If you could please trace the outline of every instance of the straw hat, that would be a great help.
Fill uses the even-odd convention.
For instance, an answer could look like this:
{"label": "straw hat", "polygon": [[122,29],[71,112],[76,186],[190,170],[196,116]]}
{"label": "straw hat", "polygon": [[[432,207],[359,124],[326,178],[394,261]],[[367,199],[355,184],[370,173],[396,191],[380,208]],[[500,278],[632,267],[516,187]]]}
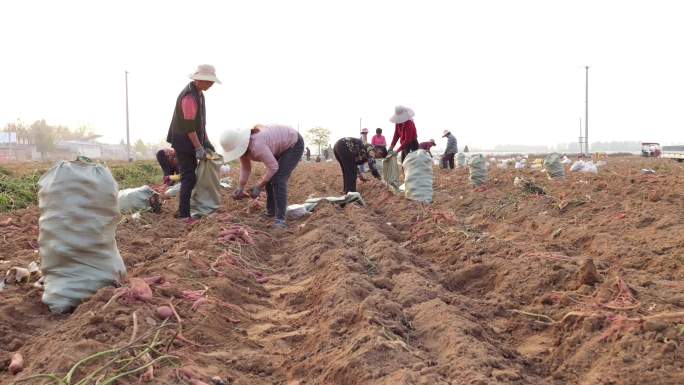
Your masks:
{"label": "straw hat", "polygon": [[223,132],[220,139],[220,143],[224,152],[224,161],[229,162],[242,156],[246,151],[249,144],[251,129],[234,129],[232,130],[227,130]]}
{"label": "straw hat", "polygon": [[450,131],[448,130],[444,130],[443,133],[443,137],[445,137],[450,134]]}
{"label": "straw hat", "polygon": [[414,114],[413,110],[404,106],[399,105],[395,107],[395,114],[390,118],[390,122],[398,124],[403,123],[413,118]]}
{"label": "straw hat", "polygon": [[211,81],[216,83],[221,84],[221,82],[216,76],[215,67],[211,65],[207,64],[199,64],[195,72],[189,76],[190,79],[197,80]]}

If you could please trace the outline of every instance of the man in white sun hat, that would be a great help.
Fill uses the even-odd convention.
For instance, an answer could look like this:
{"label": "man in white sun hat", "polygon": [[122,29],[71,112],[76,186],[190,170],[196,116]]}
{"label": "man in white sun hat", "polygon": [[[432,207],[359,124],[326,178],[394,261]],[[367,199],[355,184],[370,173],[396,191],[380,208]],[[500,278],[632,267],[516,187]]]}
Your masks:
{"label": "man in white sun hat", "polygon": [[[222,134],[220,142],[224,152],[224,160],[228,162],[239,158],[241,165],[238,187],[232,197],[237,200],[249,197],[256,199],[260,194],[262,190],[266,190],[267,197],[265,217],[274,218],[274,228],[286,228],[285,215],[287,205],[288,183],[289,177],[300,161],[304,150],[304,141],[298,131],[289,126],[279,125],[257,125],[251,129],[228,130]],[[251,161],[261,161],[266,167],[266,174],[246,193],[245,188],[251,174]]]}
{"label": "man in white sun hat", "polygon": [[207,90],[215,83],[222,84],[216,76],[215,68],[211,65],[202,64],[197,67],[195,72],[188,77],[193,80],[185,86],[177,98],[172,119],[167,136],[167,140],[176,151],[176,156],[181,176],[181,186],[179,194],[179,210],[176,216],[190,223],[194,222],[190,215],[190,199],[192,191],[197,181],[195,170],[199,160],[206,158],[208,150],[215,151],[206,134],[206,113],[204,96],[203,92]]}
{"label": "man in white sun hat", "polygon": [[[389,145],[388,157],[394,155],[399,151],[401,154],[401,163],[407,154],[411,152],[419,149],[419,144],[417,138],[417,131],[413,120],[414,112],[409,108],[402,106],[395,106],[395,114],[390,119],[391,123],[395,123],[395,131],[390,147]],[[398,140],[400,144],[395,153],[394,147]]]}
{"label": "man in white sun hat", "polygon": [[449,130],[444,130],[443,137],[447,137],[447,145],[444,153],[442,157],[442,168],[446,168],[453,169],[455,168],[454,157],[456,153],[458,153],[457,145],[457,141],[453,134],[451,134]]}

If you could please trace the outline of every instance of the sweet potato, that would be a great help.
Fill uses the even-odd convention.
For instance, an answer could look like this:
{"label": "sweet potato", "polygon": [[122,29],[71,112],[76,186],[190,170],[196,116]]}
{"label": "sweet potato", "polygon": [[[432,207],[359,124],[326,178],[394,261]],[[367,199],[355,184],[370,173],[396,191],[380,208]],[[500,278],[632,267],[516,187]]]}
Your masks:
{"label": "sweet potato", "polygon": [[24,365],[24,361],[23,356],[19,353],[17,352],[12,356],[10,364],[8,368],[9,372],[13,375],[18,373],[23,370]]}

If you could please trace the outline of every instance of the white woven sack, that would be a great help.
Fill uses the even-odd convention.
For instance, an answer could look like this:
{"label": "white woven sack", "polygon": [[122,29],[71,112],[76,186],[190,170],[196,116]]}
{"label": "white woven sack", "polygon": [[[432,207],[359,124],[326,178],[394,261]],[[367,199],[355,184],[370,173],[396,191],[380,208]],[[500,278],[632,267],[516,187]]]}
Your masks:
{"label": "white woven sack", "polygon": [[463,153],[458,153],[456,157],[457,159],[457,164],[459,168],[465,168],[467,164],[467,162],[466,155]]}
{"label": "white woven sack", "polygon": [[433,168],[432,159],[426,151],[421,149],[407,154],[402,164],[405,174],[405,195],[407,199],[428,203],[432,203],[433,193]]}
{"label": "white woven sack", "polygon": [[561,178],[565,178],[565,172],[563,164],[561,162],[561,158],[559,154],[555,153],[551,153],[545,158],[544,163],[544,167],[546,170],[549,177],[554,179]]}
{"label": "white woven sack", "polygon": [[484,156],[480,154],[475,154],[470,157],[469,163],[470,183],[476,186],[479,186],[485,183],[487,178],[487,162]]}
{"label": "white woven sack", "polygon": [[80,302],[94,294],[99,288],[110,285],[124,277],[126,270],[115,241],[115,232],[119,217],[117,198],[118,187],[108,168],[101,165],[79,161],[60,161],[51,167],[39,180],[39,206],[40,212],[38,240],[42,272],[44,276],[44,291],[42,300],[53,313],[65,313],[77,306]]}
{"label": "white woven sack", "polygon": [[397,154],[392,156],[384,159],[383,163],[382,172],[383,180],[388,186],[391,190],[396,192],[400,184],[399,177],[400,174],[399,165],[397,161]]}
{"label": "white woven sack", "polygon": [[123,215],[150,208],[150,198],[157,193],[153,189],[146,185],[140,187],[127,189],[119,191],[117,197],[119,210]]}

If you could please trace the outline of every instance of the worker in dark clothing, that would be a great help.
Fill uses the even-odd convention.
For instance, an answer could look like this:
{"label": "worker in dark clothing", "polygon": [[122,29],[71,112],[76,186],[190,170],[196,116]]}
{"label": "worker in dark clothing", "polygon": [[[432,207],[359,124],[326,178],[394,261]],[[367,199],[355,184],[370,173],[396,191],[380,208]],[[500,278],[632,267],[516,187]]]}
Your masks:
{"label": "worker in dark clothing", "polygon": [[311,152],[309,148],[307,147],[306,146],[305,151],[306,161],[310,161],[311,156]]}
{"label": "worker in dark clothing", "polygon": [[453,134],[451,134],[449,130],[444,130],[443,137],[447,137],[447,145],[444,153],[442,157],[442,168],[446,168],[453,169],[455,168],[454,157],[457,152],[458,154],[457,141]]}
{"label": "worker in dark clothing", "polygon": [[156,157],[159,164],[163,171],[164,183],[167,185],[173,185],[173,182],[170,177],[179,173],[178,163],[176,157],[176,151],[172,148],[165,149],[161,149],[156,153]]}
{"label": "worker in dark clothing", "polygon": [[[380,175],[375,166],[374,149],[372,145],[363,143],[361,139],[350,137],[346,137],[337,141],[333,148],[334,155],[341,167],[343,175],[343,190],[345,194],[349,192],[356,192],[356,182],[358,174],[358,165],[362,164],[367,162],[372,175],[380,180]],[[360,176],[361,181],[366,181],[362,174]]]}
{"label": "worker in dark clothing", "polygon": [[206,112],[203,91],[207,90],[215,83],[221,83],[215,74],[215,70],[212,65],[199,65],[194,74],[190,75],[192,81],[184,87],[177,99],[171,124],[168,132],[167,139],[176,152],[176,156],[181,176],[181,186],[179,196],[179,210],[175,217],[184,219],[190,224],[195,223],[190,214],[190,197],[197,181],[196,170],[198,161],[207,158],[207,151],[215,152],[214,148],[208,139],[206,131]]}

